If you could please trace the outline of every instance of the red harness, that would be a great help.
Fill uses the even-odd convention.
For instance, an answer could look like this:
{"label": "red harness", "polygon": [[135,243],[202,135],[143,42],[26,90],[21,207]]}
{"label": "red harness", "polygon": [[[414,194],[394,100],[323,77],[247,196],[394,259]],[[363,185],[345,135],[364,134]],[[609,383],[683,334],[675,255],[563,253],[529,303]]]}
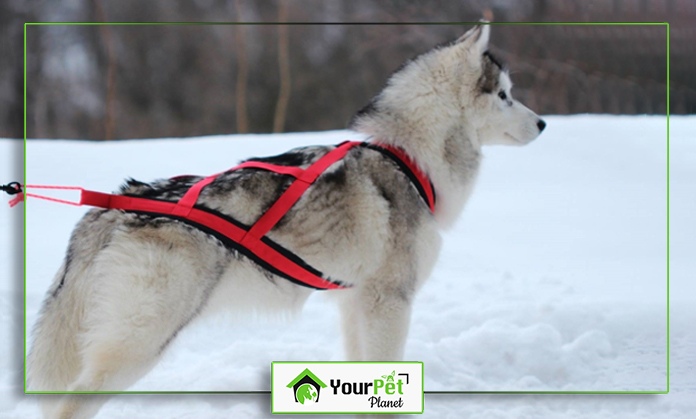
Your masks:
{"label": "red harness", "polygon": [[[270,239],[266,235],[291,208],[322,173],[334,163],[343,158],[350,149],[356,146],[363,146],[380,152],[392,159],[409,178],[432,211],[434,211],[435,199],[433,187],[429,179],[403,150],[386,145],[378,145],[360,142],[344,142],[337,146],[306,169],[292,166],[283,166],[253,161],[248,161],[226,171],[205,178],[194,184],[177,203],[135,196],[109,194],[81,189],[81,199],[78,205],[85,205],[174,219],[193,226],[221,240],[226,246],[234,249],[247,256],[266,269],[297,284],[321,290],[345,288],[349,286],[325,276],[321,272],[310,266],[299,257]],[[256,168],[294,177],[294,181],[260,218],[250,227],[226,215],[196,203],[203,188],[214,181],[221,174],[245,168]],[[28,193],[27,196],[42,197]]]}

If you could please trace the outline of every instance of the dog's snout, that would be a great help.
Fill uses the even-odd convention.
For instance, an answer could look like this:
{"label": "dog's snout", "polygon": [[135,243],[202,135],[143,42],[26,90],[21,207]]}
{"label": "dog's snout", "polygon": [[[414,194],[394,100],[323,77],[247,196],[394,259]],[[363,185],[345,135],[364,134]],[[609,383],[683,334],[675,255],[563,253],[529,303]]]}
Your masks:
{"label": "dog's snout", "polygon": [[537,127],[538,127],[540,133],[545,129],[546,125],[545,121],[544,121],[541,119],[539,119],[537,123]]}

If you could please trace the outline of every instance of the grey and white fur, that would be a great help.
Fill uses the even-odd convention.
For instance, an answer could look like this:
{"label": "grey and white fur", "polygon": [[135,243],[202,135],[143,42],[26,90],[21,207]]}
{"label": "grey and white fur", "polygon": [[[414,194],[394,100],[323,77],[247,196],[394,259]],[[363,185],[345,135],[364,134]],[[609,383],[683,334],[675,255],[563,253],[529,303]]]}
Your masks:
{"label": "grey and white fur", "polygon": [[[470,195],[480,167],[483,144],[526,144],[537,137],[546,124],[533,112],[512,98],[509,75],[488,51],[490,25],[476,25],[457,40],[416,57],[391,76],[385,88],[353,120],[350,127],[375,141],[401,147],[431,179],[438,197],[434,216],[404,173],[379,151],[357,146],[320,176],[268,236],[323,272],[351,285],[351,289],[328,291],[340,307],[347,360],[402,360],[414,297],[431,272],[440,251],[440,231],[453,225]],[[35,391],[124,391],[152,368],[180,330],[202,313],[226,310],[244,314],[279,310],[295,314],[313,291],[273,275],[204,232],[174,220],[111,210],[95,209],[88,212],[73,231],[65,260],[48,292],[36,324],[28,360],[28,389]],[[259,170],[243,169],[222,175],[202,191],[198,203],[250,225],[254,223],[289,184],[289,177]],[[67,395],[42,398],[42,407],[46,418],[76,419],[93,417],[108,397]],[[200,177],[188,177],[147,183],[130,180],[120,192],[175,201]],[[294,149],[283,155],[259,160],[278,164],[308,166],[333,148],[319,146]]]}

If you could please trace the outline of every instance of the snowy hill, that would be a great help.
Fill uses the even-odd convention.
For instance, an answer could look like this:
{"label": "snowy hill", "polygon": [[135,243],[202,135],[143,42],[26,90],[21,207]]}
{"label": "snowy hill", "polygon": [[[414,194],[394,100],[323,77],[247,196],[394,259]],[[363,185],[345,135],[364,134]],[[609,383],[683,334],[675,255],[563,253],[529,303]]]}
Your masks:
{"label": "snowy hill", "polygon": [[[525,148],[492,147],[484,149],[485,159],[478,185],[457,226],[445,234],[445,246],[433,275],[416,299],[405,359],[425,361],[425,391],[663,391],[667,389],[667,179],[666,119],[662,117],[547,117],[548,128],[540,138]],[[696,213],[696,118],[672,118],[670,166],[671,393],[667,396],[472,396],[428,395],[424,412],[435,417],[623,417],[683,417],[696,406],[696,333],[691,325],[696,318],[695,256]],[[202,319],[180,334],[159,365],[130,391],[206,391],[269,390],[269,367],[272,360],[342,360],[337,311],[320,291],[311,297],[302,314],[292,321],[273,319],[266,321],[220,317]],[[114,191],[129,176],[143,181],[183,174],[210,174],[226,169],[246,157],[275,154],[299,145],[332,144],[358,137],[347,131],[274,135],[256,135],[93,143],[74,141],[29,141],[27,148],[27,183],[77,185],[93,190]],[[26,205],[27,227],[27,331],[32,330],[42,298],[62,260],[71,229],[86,210],[32,199]],[[211,396],[121,397],[106,404],[99,418],[183,417],[253,417],[270,415],[267,395],[239,397]],[[12,348],[5,344],[0,348],[0,417],[32,417],[39,414],[31,397],[19,397],[21,377]],[[21,345],[12,332],[22,299],[10,281],[0,284],[0,341]],[[0,254],[8,254],[13,243],[3,236]],[[1,204],[0,220],[10,220],[11,210]],[[0,152],[10,155],[11,141],[2,140]],[[3,181],[11,176],[7,167],[0,171]]]}

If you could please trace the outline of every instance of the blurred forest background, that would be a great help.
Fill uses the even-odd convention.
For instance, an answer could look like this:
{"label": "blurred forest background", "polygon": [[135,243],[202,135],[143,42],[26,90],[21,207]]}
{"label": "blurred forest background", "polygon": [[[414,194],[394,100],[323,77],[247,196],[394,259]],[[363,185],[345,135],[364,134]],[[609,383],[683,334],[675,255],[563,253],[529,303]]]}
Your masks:
{"label": "blurred forest background", "polygon": [[[95,140],[185,136],[253,132],[313,131],[344,128],[353,113],[365,105],[403,61],[436,45],[454,39],[470,27],[459,25],[376,24],[412,22],[475,22],[484,16],[495,22],[670,22],[670,113],[696,113],[696,1],[692,0],[438,0],[267,0],[75,0],[55,1],[0,0],[0,137],[22,138],[23,86],[23,22],[240,22],[371,23],[358,25],[342,24],[310,25],[60,26],[27,26],[27,126],[29,138],[74,138]],[[492,33],[492,51],[511,67],[515,96],[541,114],[607,113],[614,114],[666,114],[667,26],[494,26]]]}

